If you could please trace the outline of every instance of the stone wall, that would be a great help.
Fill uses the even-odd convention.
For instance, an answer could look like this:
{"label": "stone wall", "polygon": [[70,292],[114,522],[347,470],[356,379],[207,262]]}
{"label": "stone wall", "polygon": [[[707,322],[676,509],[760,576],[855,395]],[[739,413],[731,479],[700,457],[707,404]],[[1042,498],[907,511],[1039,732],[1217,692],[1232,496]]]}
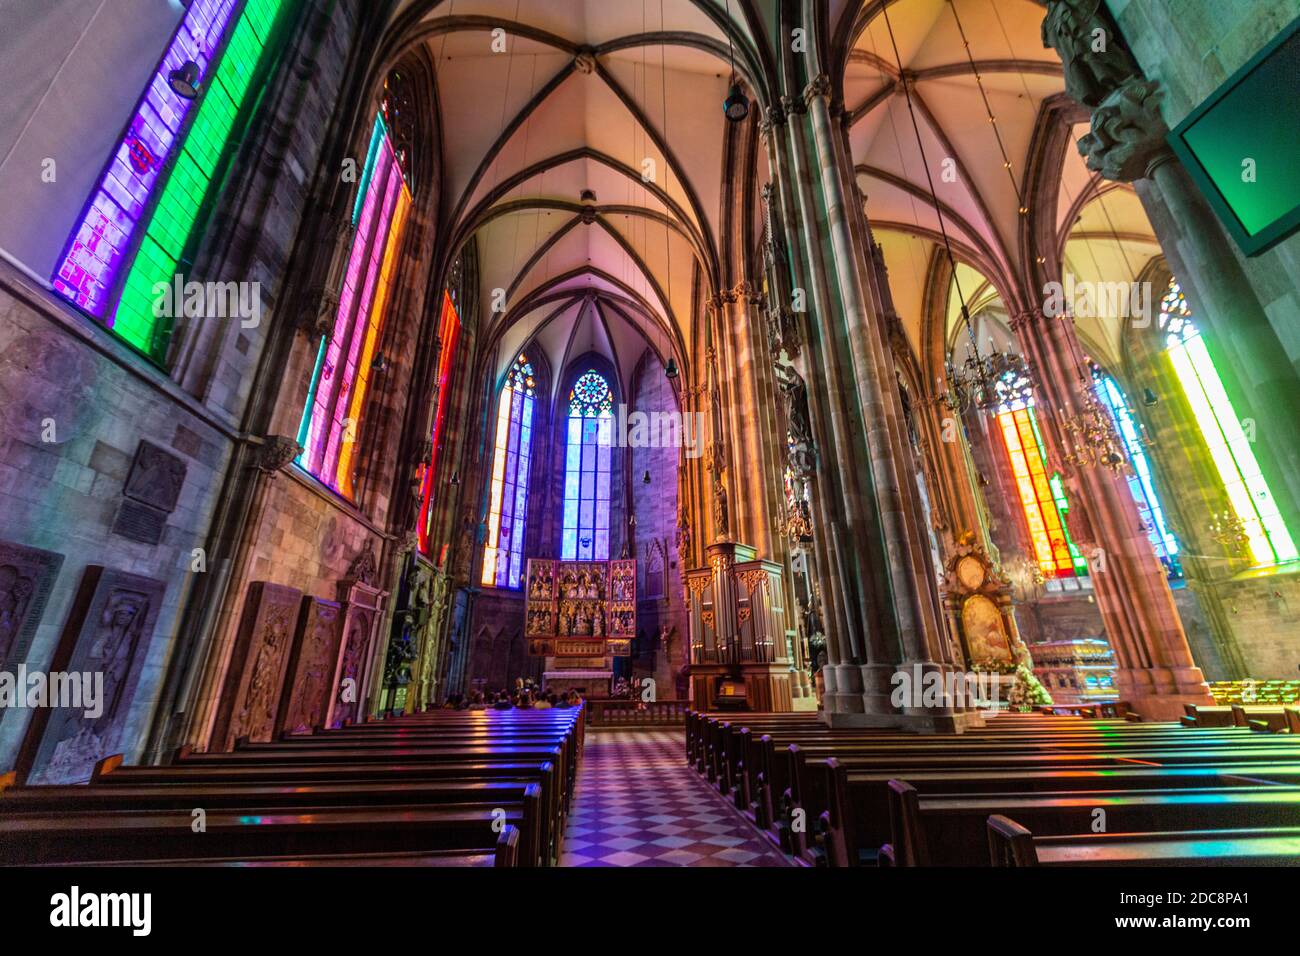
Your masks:
{"label": "stone wall", "polygon": [[[1160,82],[1166,92],[1161,111],[1172,129],[1300,14],[1300,0],[1106,0],[1130,48],[1146,75]],[[1293,364],[1300,370],[1300,233],[1260,256],[1242,261]]]}
{"label": "stone wall", "polygon": [[[141,32],[117,59],[88,55],[77,69],[59,70],[51,78],[49,102],[71,104],[105,92],[112,94],[87,134],[86,115],[54,112],[35,127],[51,142],[69,140],[79,130],[98,158],[63,164],[68,173],[36,189],[25,187],[20,221],[32,229],[21,269],[0,262],[0,522],[0,540],[66,555],[25,663],[31,668],[47,669],[87,565],[99,565],[156,579],[165,585],[162,605],[146,649],[142,675],[121,735],[128,762],[144,755],[173,652],[180,645],[182,616],[197,574],[210,574],[235,558],[230,553],[206,553],[215,512],[223,500],[235,451],[247,437],[240,432],[263,345],[290,318],[277,311],[286,269],[310,189],[308,172],[315,169],[347,62],[345,52],[355,34],[359,0],[310,0],[286,14],[292,16],[276,70],[267,80],[258,111],[241,137],[232,165],[193,260],[195,278],[261,283],[262,319],[255,329],[222,319],[179,325],[165,371],[48,291],[41,277],[53,271],[48,230],[71,231],[68,209],[79,212],[111,146],[94,138],[107,129],[116,138],[171,32]],[[179,459],[185,475],[156,545],[131,540],[113,531],[124,506],[124,487],[142,440]],[[0,722],[0,769],[11,767],[29,714],[15,711]],[[64,4],[46,4],[26,16],[25,27],[40,36],[45,26],[65,31]],[[266,528],[268,548],[275,533],[312,539],[297,516],[284,525],[277,516]],[[295,577],[309,579],[319,572],[304,561]],[[337,531],[340,552],[357,533]],[[175,6],[149,1],[175,18]],[[322,57],[322,44],[336,49]]]}

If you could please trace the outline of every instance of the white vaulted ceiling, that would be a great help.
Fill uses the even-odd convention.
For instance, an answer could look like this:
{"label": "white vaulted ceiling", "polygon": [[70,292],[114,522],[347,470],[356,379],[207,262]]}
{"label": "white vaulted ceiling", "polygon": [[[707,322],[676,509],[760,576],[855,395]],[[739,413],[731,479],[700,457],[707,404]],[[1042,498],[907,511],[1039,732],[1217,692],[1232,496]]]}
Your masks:
{"label": "white vaulted ceiling", "polygon": [[[960,315],[956,302],[946,302],[947,328],[940,329],[923,322],[926,283],[935,256],[944,256],[941,231],[946,230],[957,260],[974,272],[961,286],[971,306],[970,290],[990,284],[980,302],[994,323],[1004,321],[1009,309],[1003,298],[1022,285],[1021,210],[1027,202],[1025,180],[1036,123],[1045,100],[1065,91],[1058,54],[1043,46],[1040,31],[1045,8],[1030,0],[871,0],[861,5],[844,79],[844,102],[851,117],[850,140],[859,186],[867,198],[865,209],[885,256],[896,306],[914,350],[923,356],[934,343],[921,341],[924,334],[940,335],[949,344]],[[1100,181],[1088,171],[1071,144],[1065,156],[1057,207],[1058,257],[1077,280],[1127,281],[1159,251],[1133,190]],[[1112,359],[1120,324],[1112,317],[1079,320],[1079,333],[1103,360]],[[942,205],[942,224],[931,199],[931,186]],[[911,112],[904,94],[904,79],[912,86]],[[996,136],[1000,135],[1011,168],[1008,172]],[[1077,125],[1073,139],[1088,131]]]}
{"label": "white vaulted ceiling", "polygon": [[[443,228],[477,245],[484,324],[490,336],[499,336],[498,373],[534,335],[556,368],[594,321],[603,328],[598,348],[628,372],[646,348],[685,362],[697,271],[706,290],[716,287],[725,122],[721,108],[730,79],[726,0],[404,0],[395,14],[409,43],[422,43],[436,71],[442,138]],[[733,12],[735,44],[753,43],[742,18]],[[505,313],[489,312],[496,290],[505,290]],[[582,201],[586,189],[596,200]]]}

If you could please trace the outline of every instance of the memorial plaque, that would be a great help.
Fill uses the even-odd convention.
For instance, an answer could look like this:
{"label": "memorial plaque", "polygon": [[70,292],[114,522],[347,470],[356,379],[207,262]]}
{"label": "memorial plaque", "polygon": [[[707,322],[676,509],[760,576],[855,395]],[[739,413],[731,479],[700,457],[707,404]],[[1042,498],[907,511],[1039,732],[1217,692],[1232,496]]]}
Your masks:
{"label": "memorial plaque", "polygon": [[139,445],[123,491],[126,497],[169,514],[175,509],[188,467],[182,458],[143,439]]}
{"label": "memorial plaque", "polygon": [[329,692],[337,655],[342,617],[340,604],[309,596],[303,598],[297,633],[286,671],[286,679],[280,707],[281,715],[280,726],[282,730],[294,733],[307,733],[324,726],[330,701]]}
{"label": "memorial plaque", "polygon": [[298,618],[302,595],[298,589],[265,582],[253,582],[249,588],[227,674],[212,740],[212,745],[229,751],[238,737],[246,737],[255,742],[270,742],[275,731],[290,646]]}
{"label": "memorial plaque", "polygon": [[64,559],[64,555],[0,540],[0,669],[14,671],[18,664],[25,661],[53,586]]}
{"label": "memorial plaque", "polygon": [[[164,582],[92,565],[87,568],[47,674],[51,691],[58,682],[67,693],[74,682],[81,685],[81,699],[69,706],[47,706],[35,711],[18,760],[19,777],[34,785],[87,782],[97,760],[123,750],[122,734],[135,695],[165,591]],[[49,700],[49,704],[69,703],[70,698]]]}
{"label": "memorial plaque", "polygon": [[112,529],[112,533],[136,542],[155,546],[161,543],[166,525],[166,513],[157,509],[124,497],[121,502]]}

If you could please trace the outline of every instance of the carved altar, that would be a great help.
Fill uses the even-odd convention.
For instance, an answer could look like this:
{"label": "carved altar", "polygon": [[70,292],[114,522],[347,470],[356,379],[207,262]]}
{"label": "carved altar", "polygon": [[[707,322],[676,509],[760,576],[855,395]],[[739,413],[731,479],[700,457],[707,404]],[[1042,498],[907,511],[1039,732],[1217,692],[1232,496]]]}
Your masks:
{"label": "carved altar", "polygon": [[946,566],[943,585],[943,605],[950,635],[961,653],[952,655],[954,660],[964,660],[967,669],[1000,669],[1017,663],[1030,663],[1028,652],[1019,635],[1013,614],[1010,582],[994,568],[983,548],[973,543],[973,535],[963,534]]}
{"label": "carved altar", "polygon": [[613,675],[613,657],[630,657],[636,632],[636,561],[632,559],[605,561],[566,561],[532,558],[527,561],[525,626],[524,631],[530,655],[545,657],[544,686],[559,690],[578,689],[593,697],[608,696]]}
{"label": "carved altar", "polygon": [[751,546],[730,542],[717,542],[705,548],[710,566],[688,570],[684,575],[691,641],[691,697],[697,709],[712,710],[723,704],[734,705],[743,690],[743,707],[752,711],[783,712],[792,710],[791,676],[781,564],[760,558]]}

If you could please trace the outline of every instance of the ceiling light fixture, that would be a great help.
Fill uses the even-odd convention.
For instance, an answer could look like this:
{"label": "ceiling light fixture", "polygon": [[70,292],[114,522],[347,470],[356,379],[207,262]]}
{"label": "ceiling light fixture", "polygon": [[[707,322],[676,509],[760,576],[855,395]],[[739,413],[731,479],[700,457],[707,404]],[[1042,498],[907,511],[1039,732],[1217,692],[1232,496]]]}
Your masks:
{"label": "ceiling light fixture", "polygon": [[731,73],[731,83],[726,97],[724,101],[724,114],[728,121],[739,123],[748,118],[750,107],[748,98],[744,93],[736,75],[735,66],[734,47],[731,34],[732,23],[729,0],[726,7],[727,19],[727,32],[729,49]]}

